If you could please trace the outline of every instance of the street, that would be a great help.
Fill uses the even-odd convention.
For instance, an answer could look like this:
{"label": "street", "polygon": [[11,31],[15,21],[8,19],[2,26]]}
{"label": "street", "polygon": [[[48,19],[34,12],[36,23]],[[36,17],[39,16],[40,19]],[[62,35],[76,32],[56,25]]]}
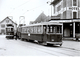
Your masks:
{"label": "street", "polygon": [[24,41],[22,41],[18,39],[19,40],[11,39],[7,39],[6,40],[5,35],[0,35],[0,56],[80,56],[80,42],[74,41],[63,41],[63,45],[61,47],[57,46],[44,46],[36,43]]}

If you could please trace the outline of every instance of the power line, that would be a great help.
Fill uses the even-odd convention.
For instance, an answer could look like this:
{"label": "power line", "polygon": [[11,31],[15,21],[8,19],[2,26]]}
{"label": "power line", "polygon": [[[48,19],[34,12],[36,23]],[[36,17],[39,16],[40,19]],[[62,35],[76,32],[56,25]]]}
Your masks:
{"label": "power line", "polygon": [[15,9],[20,7],[26,4],[32,0],[30,0],[26,2],[21,4],[22,5],[20,5],[16,7],[15,8]]}
{"label": "power line", "polygon": [[27,2],[23,3],[20,5],[14,8],[13,9],[9,14],[11,14],[15,9],[20,7],[26,4],[32,0],[28,0]]}
{"label": "power line", "polygon": [[[23,13],[24,14],[29,11],[35,9],[45,6],[47,4],[44,4],[40,5],[31,9],[28,10]],[[20,7],[25,4],[29,2],[30,1],[32,0],[30,0],[20,5],[15,8],[13,8],[13,10],[11,12],[15,10],[16,8]]]}
{"label": "power line", "polygon": [[45,6],[47,4],[44,4],[33,8],[26,11],[24,11],[26,12],[22,14],[24,14],[29,11],[35,9]]}

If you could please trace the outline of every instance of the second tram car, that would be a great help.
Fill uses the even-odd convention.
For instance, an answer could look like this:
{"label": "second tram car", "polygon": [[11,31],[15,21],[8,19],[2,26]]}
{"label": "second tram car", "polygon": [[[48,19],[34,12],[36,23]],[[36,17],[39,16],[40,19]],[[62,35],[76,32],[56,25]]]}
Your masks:
{"label": "second tram car", "polygon": [[12,24],[8,24],[6,30],[6,38],[9,39],[14,39],[14,26]]}
{"label": "second tram car", "polygon": [[28,26],[23,26],[18,28],[18,37],[22,40],[31,40],[35,41],[39,43],[43,43],[43,45],[51,44],[56,45],[60,45],[61,47],[62,43],[62,25],[63,24],[59,23],[46,22],[42,23],[32,24]]}

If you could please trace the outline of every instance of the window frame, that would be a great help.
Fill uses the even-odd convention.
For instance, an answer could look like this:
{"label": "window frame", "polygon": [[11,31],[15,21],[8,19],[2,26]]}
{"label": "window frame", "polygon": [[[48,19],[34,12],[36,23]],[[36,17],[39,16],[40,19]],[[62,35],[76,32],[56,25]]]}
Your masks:
{"label": "window frame", "polygon": [[5,28],[5,24],[1,24],[1,28]]}

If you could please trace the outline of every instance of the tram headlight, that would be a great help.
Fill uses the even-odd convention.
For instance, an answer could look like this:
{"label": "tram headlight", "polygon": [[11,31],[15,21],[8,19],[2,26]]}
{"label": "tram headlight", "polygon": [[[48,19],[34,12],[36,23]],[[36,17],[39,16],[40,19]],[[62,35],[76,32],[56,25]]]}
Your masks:
{"label": "tram headlight", "polygon": [[54,39],[51,40],[54,41]]}

